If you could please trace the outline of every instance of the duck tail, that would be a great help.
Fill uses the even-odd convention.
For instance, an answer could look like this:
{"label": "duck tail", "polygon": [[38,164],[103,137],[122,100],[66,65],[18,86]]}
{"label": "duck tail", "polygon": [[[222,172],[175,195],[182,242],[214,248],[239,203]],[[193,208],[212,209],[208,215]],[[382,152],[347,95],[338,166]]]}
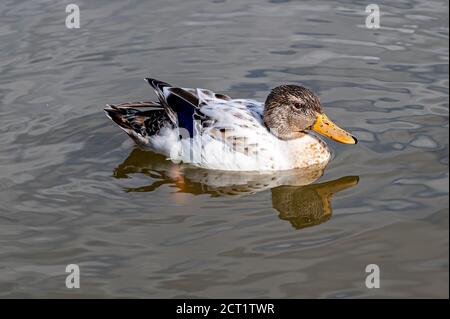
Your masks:
{"label": "duck tail", "polygon": [[[144,146],[149,143],[149,137],[158,132],[160,128],[164,125],[167,119],[164,116],[165,111],[158,102],[133,102],[131,103],[126,103],[115,105],[109,105],[104,109],[106,116],[114,122],[128,134],[136,143]],[[143,107],[150,108],[146,110],[138,109]]]}

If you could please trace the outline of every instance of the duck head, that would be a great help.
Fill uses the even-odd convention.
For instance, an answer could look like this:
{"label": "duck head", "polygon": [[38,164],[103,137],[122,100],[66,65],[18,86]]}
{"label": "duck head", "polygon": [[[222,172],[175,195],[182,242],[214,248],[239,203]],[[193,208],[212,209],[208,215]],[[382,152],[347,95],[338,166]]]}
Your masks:
{"label": "duck head", "polygon": [[323,112],[319,98],[311,91],[301,86],[293,85],[283,85],[275,88],[271,91],[266,100],[264,110],[264,122],[274,135],[283,140],[295,139],[301,137],[309,131],[313,130],[333,140],[346,144],[356,144],[358,140],[348,132],[334,124]]}

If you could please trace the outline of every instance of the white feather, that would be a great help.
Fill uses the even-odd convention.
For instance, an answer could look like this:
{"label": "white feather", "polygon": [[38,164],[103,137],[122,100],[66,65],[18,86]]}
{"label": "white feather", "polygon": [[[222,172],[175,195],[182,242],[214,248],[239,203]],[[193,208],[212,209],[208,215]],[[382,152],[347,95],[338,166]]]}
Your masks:
{"label": "white feather", "polygon": [[[286,170],[297,168],[305,168],[311,166],[326,166],[331,156],[326,144],[313,135],[307,134],[300,138],[287,141],[281,140],[267,130],[262,120],[263,104],[253,100],[240,99],[228,100],[215,98],[214,93],[208,90],[197,89],[196,93],[199,99],[200,112],[214,120],[214,125],[195,130],[193,138],[179,138],[180,130],[166,128],[162,129],[159,134],[151,137],[147,145],[153,150],[166,156],[175,162],[189,163],[202,168],[220,170],[247,171],[263,171]],[[241,145],[243,149],[237,150],[231,146],[229,141],[223,142],[228,138],[246,141]],[[245,152],[245,145],[250,146],[251,152]],[[226,130],[224,134],[217,136],[220,131]]]}

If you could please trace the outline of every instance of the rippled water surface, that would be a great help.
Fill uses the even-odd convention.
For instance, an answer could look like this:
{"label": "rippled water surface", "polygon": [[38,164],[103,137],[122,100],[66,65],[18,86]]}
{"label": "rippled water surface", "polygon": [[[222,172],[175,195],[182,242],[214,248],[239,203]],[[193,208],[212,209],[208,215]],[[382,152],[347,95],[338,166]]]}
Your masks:
{"label": "rippled water surface", "polygon": [[[81,11],[81,29],[66,29],[66,1],[46,0],[27,1],[7,0],[0,2],[0,297],[340,297],[448,297],[448,201],[448,1],[381,1],[381,29],[365,28],[365,1],[97,1],[77,0]],[[264,100],[270,88],[282,83],[301,83],[317,92],[329,116],[360,138],[357,146],[340,145],[328,140],[335,156],[324,173],[311,171],[280,173],[275,176],[210,172],[174,164],[157,155],[136,149],[130,139],[102,113],[104,104],[156,98],[142,78],[149,75],[183,87],[204,87],[236,97]],[[376,263],[381,269],[381,289],[365,288],[365,266]],[[79,264],[81,271],[81,288],[69,290],[65,286],[67,264]]]}

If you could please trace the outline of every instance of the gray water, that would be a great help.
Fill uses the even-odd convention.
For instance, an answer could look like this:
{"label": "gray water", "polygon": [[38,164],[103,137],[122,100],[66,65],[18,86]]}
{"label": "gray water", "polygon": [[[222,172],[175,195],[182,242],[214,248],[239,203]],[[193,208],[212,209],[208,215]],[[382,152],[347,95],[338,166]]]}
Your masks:
{"label": "gray water", "polygon": [[[71,0],[81,7],[81,28],[67,30],[65,8],[69,1],[43,0],[3,0],[0,6],[0,297],[131,297],[344,298],[367,297],[449,297],[448,142],[448,1],[378,1],[381,11],[381,29],[365,28],[367,1],[105,1]],[[178,86],[207,88],[236,97],[263,100],[271,88],[282,83],[303,84],[318,93],[328,116],[360,138],[356,147],[327,141],[333,152],[333,160],[324,172],[297,172],[279,177],[204,171],[174,164],[157,155],[136,149],[129,137],[103,115],[103,106],[108,103],[154,99],[153,92],[142,79],[149,75]],[[381,288],[368,290],[365,285],[367,264],[379,265]],[[66,289],[67,264],[78,264],[81,272],[81,288]]]}

